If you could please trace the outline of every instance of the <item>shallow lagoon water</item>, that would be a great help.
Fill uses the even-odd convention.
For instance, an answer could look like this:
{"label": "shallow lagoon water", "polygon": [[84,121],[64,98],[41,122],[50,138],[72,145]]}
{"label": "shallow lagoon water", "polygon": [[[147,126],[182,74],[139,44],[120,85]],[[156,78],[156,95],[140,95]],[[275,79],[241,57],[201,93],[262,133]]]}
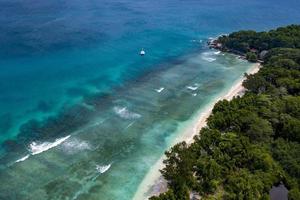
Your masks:
{"label": "shallow lagoon water", "polygon": [[[14,163],[2,170],[0,177],[3,181],[2,189],[10,190],[14,188],[23,188],[23,193],[19,194],[13,193],[18,198],[25,197],[29,199],[39,199],[43,198],[60,199],[67,197],[71,199],[116,199],[120,196],[124,196],[124,199],[130,199],[134,193],[139,183],[150,168],[169,146],[178,133],[178,128],[189,120],[197,110],[208,103],[224,90],[228,89],[234,81],[242,77],[244,72],[248,70],[251,65],[245,61],[241,60],[234,56],[217,54],[213,51],[207,49],[204,53],[199,52],[184,56],[170,64],[165,64],[159,71],[155,70],[136,80],[119,87],[109,94],[103,94],[84,101],[78,111],[83,113],[88,120],[77,130],[58,136],[55,140],[48,138],[30,144],[29,151],[18,155],[22,159],[25,155],[25,160]],[[207,62],[207,55],[217,60]],[[49,126],[40,128],[50,130],[55,128]],[[161,87],[165,88],[160,93],[156,90]],[[74,125],[67,119],[69,127]],[[14,157],[13,153],[9,158]]]}
{"label": "shallow lagoon water", "polygon": [[[159,2],[147,1],[108,1],[102,0],[89,2],[75,1],[11,1],[1,0],[0,5],[0,45],[0,134],[0,199],[131,199],[147,172],[180,133],[178,128],[187,124],[194,114],[227,89],[249,69],[251,65],[231,55],[225,55],[207,49],[205,43],[209,37],[241,29],[252,29],[263,30],[300,21],[300,2],[292,0],[283,2],[274,0],[240,2],[236,0],[228,1],[183,1],[171,0]],[[138,55],[141,48],[145,48],[147,54],[144,58]]]}

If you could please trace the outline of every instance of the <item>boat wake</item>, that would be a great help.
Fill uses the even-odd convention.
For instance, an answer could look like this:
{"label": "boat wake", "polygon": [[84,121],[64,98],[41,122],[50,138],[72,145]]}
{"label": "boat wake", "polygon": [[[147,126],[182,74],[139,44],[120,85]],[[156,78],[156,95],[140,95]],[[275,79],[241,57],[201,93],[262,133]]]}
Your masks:
{"label": "boat wake", "polygon": [[32,153],[30,154],[33,155],[39,154],[52,148],[57,146],[61,144],[65,141],[71,136],[69,134],[68,136],[57,139],[53,142],[52,143],[50,142],[45,142],[41,143],[33,142],[29,145],[30,149],[28,150]]}
{"label": "boat wake", "polygon": [[136,119],[141,117],[141,115],[137,113],[132,112],[127,109],[127,107],[123,107],[115,106],[114,108],[114,112],[120,117],[126,119]]}

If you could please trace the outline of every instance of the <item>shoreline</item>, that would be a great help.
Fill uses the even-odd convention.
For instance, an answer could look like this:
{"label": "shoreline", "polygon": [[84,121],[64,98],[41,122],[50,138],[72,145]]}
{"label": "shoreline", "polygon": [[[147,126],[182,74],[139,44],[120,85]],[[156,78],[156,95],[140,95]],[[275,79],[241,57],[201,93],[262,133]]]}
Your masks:
{"label": "shoreline", "polygon": [[[198,111],[193,117],[189,125],[181,130],[178,130],[183,134],[179,134],[177,138],[172,142],[171,147],[178,143],[184,141],[189,144],[193,142],[194,136],[198,134],[202,128],[206,126],[206,120],[210,115],[214,106],[218,101],[223,100],[230,100],[237,96],[241,96],[245,93],[245,89],[242,85],[243,81],[247,78],[243,77],[233,83],[232,87],[228,90],[223,92],[220,96],[216,98],[203,108]],[[160,173],[159,170],[164,167],[163,161],[165,158],[164,154],[151,168],[144,178],[140,185],[139,185],[137,190],[132,200],[138,200],[147,199],[152,196],[156,196],[166,191],[167,189],[167,184]],[[252,67],[245,73],[250,74],[254,74],[258,72],[261,67],[261,63],[254,63]]]}

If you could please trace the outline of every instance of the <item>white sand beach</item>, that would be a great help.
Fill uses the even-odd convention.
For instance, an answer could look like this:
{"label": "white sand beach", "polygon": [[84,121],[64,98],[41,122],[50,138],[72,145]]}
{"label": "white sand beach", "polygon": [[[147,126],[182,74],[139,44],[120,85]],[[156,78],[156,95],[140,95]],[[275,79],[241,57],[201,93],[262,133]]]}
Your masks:
{"label": "white sand beach", "polygon": [[[210,115],[215,104],[219,101],[225,99],[230,100],[236,96],[240,96],[244,94],[245,89],[242,84],[246,77],[242,77],[242,78],[236,81],[230,89],[226,91],[217,98],[215,99],[203,109],[199,110],[197,114],[193,118],[189,124],[184,129],[180,130],[181,134],[176,138],[172,144],[172,146],[180,142],[184,141],[188,143],[192,143],[194,136],[199,133],[202,128],[206,126],[206,120]],[[153,195],[157,195],[167,190],[167,185],[160,173],[159,170],[163,168],[163,161],[166,157],[162,156],[151,169],[145,177],[142,182],[139,186],[137,191],[134,196],[133,200],[140,200],[147,199]],[[261,63],[256,63],[247,72],[247,74],[254,74],[258,72],[261,66]]]}

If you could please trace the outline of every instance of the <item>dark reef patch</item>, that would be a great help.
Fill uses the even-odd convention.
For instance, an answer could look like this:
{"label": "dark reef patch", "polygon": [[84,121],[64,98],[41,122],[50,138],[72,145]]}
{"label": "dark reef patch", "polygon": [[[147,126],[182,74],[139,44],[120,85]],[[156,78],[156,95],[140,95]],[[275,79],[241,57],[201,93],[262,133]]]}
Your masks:
{"label": "dark reef patch", "polygon": [[33,140],[44,140],[51,139],[67,135],[73,132],[88,122],[92,111],[85,107],[76,105],[62,112],[56,116],[50,117],[45,121],[31,120],[21,126],[19,133],[17,137],[19,141],[23,141],[24,143],[28,143]]}
{"label": "dark reef patch", "polygon": [[12,114],[7,113],[6,114],[0,115],[0,136],[3,132],[5,133],[12,127],[13,123],[13,119],[11,115]]}
{"label": "dark reef patch", "polygon": [[53,106],[53,102],[52,102],[41,100],[38,104],[36,108],[37,111],[44,112],[44,113],[49,112],[52,110]]}
{"label": "dark reef patch", "polygon": [[73,87],[75,88],[69,88],[66,92],[68,96],[73,97],[84,96],[89,94],[89,91],[87,89],[78,87]]}

